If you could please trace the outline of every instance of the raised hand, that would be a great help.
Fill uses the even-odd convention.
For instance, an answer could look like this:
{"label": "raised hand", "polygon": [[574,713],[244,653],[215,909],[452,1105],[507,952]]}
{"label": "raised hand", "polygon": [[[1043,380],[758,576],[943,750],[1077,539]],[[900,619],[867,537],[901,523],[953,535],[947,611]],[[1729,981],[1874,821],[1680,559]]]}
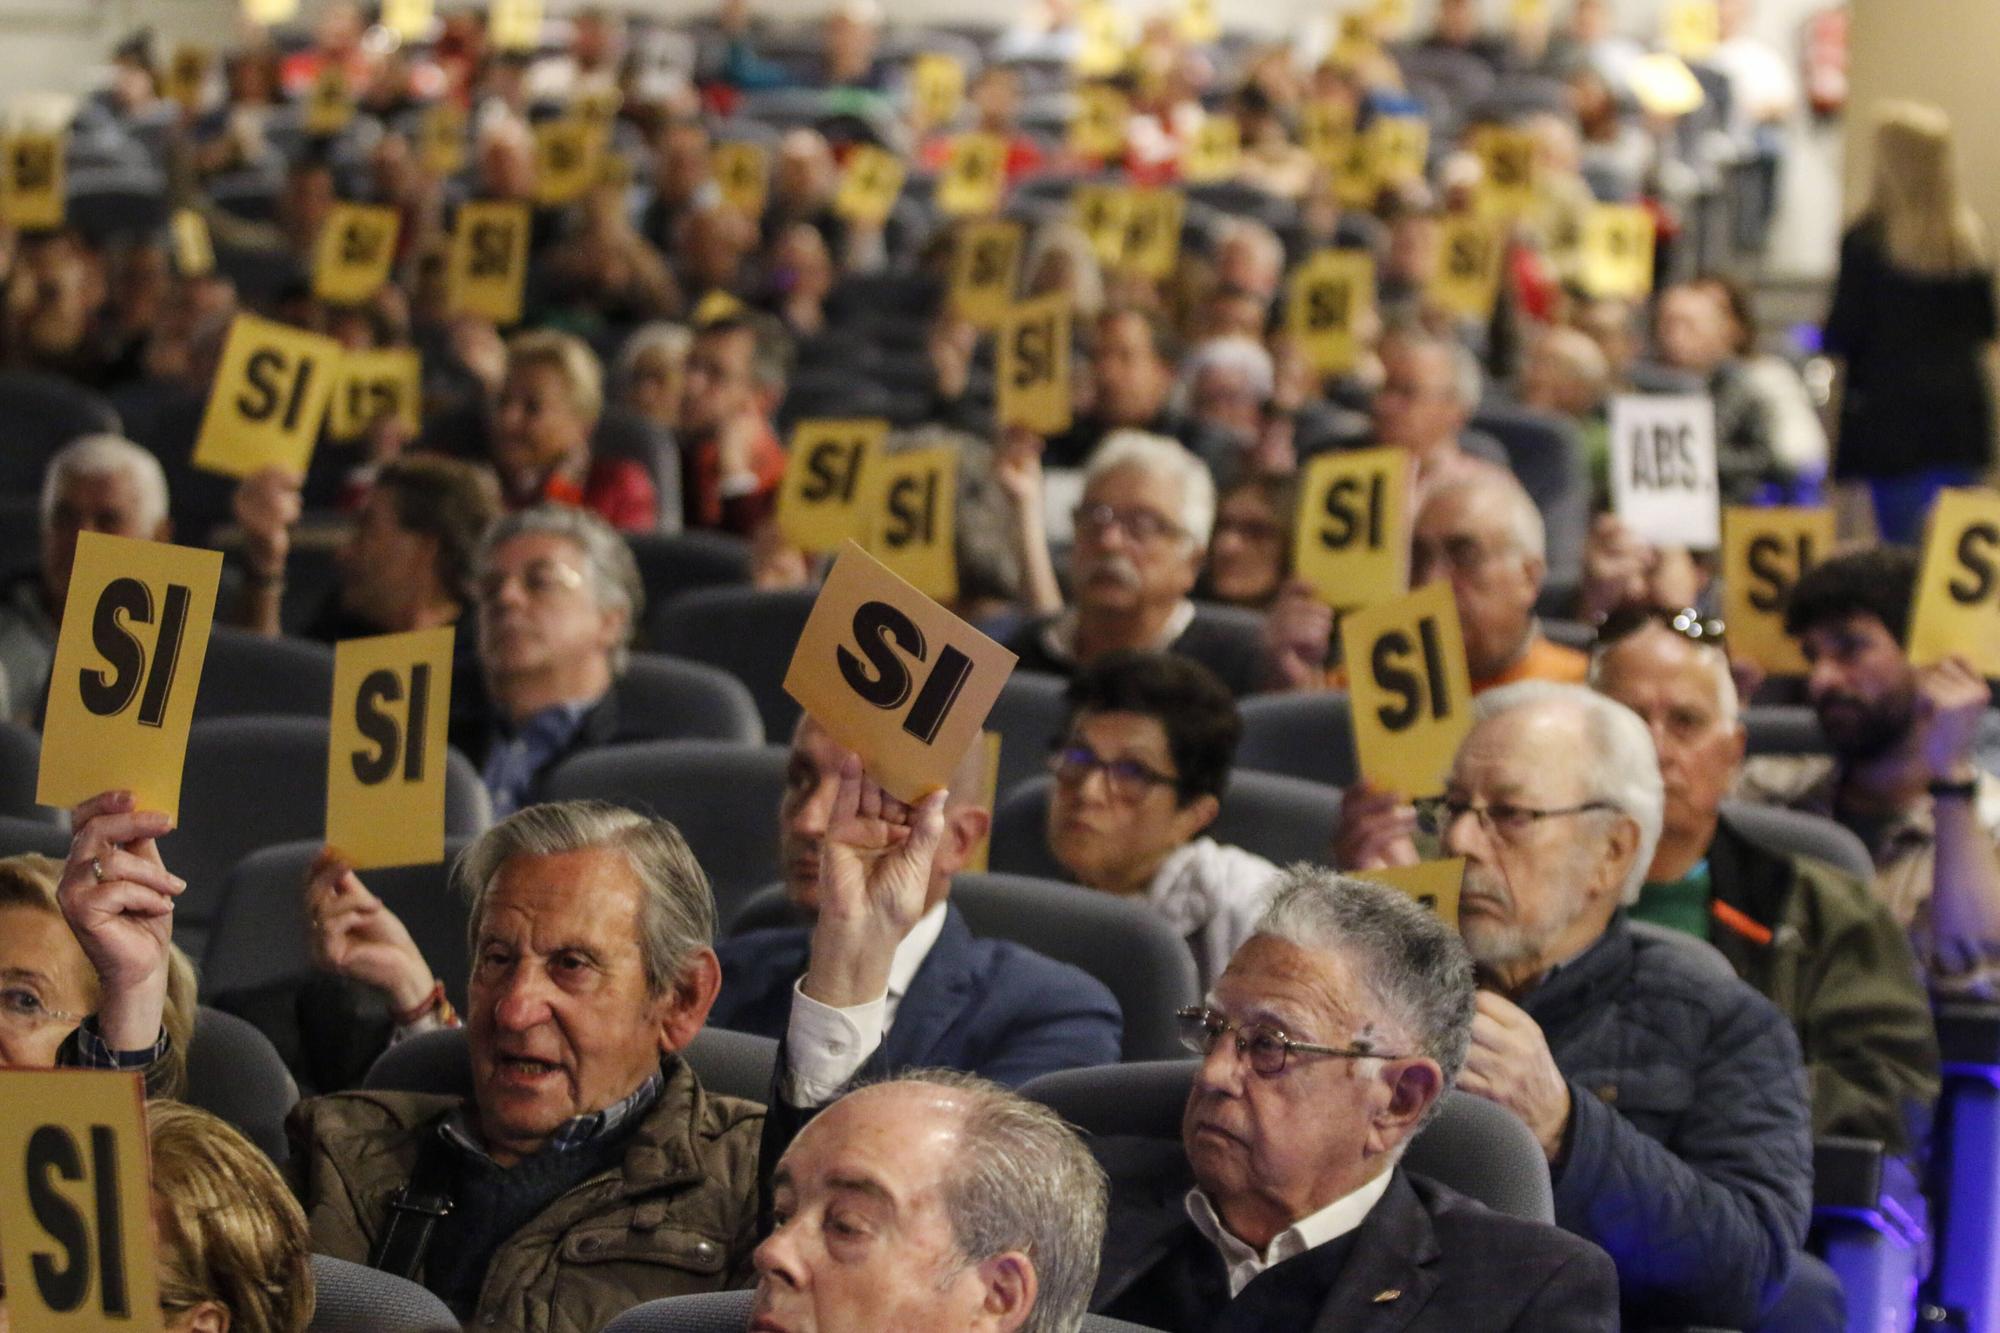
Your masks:
{"label": "raised hand", "polygon": [[435,987],[433,972],[401,920],[364,886],[348,864],[330,848],[323,848],[312,864],[305,892],[309,953],[318,968],[384,991],[396,1013],[406,1013],[422,1003]]}
{"label": "raised hand", "polygon": [[1922,753],[1931,778],[1941,781],[1968,781],[1976,775],[1973,756],[1977,730],[1991,699],[1987,683],[1964,658],[1954,655],[1917,671],[1914,720],[1919,732]]}
{"label": "raised hand", "polygon": [[172,830],[173,822],[163,813],[139,811],[130,791],[101,793],[73,811],[74,837],[58,888],[60,908],[100,981],[99,1032],[115,1051],[150,1049],[158,1039],[167,990],[174,903],[187,884],[166,870],[154,841]]}
{"label": "raised hand", "polygon": [[859,757],[850,753],[843,757],[838,788],[823,845],[819,912],[804,989],[812,998],[833,1007],[849,1007],[878,999],[884,994],[895,949],[926,910],[933,863],[945,833],[945,791],[936,791],[914,807],[893,798],[863,772]]}
{"label": "raised hand", "polygon": [[1332,846],[1333,864],[1340,870],[1357,871],[1416,864],[1420,859],[1413,840],[1417,827],[1414,807],[1395,794],[1376,787],[1362,780],[1348,787],[1343,795]]}

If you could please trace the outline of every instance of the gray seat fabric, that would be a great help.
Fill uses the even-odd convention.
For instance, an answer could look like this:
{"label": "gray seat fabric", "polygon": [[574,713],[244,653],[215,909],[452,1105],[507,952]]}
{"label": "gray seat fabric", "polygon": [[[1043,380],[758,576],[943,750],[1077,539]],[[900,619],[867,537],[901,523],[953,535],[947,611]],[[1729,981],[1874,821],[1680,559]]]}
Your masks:
{"label": "gray seat fabric", "polygon": [[1814,711],[1809,705],[1749,705],[1740,713],[1747,733],[1747,752],[1752,755],[1771,754],[1829,754],[1829,746]]}
{"label": "gray seat fabric", "polygon": [[[1282,775],[1238,770],[1232,774],[1216,820],[1205,833],[1215,841],[1244,848],[1283,866],[1300,860],[1324,864],[1339,812],[1341,793],[1337,788]],[[1047,849],[1046,814],[1052,779],[1044,777],[1024,783],[1002,796],[994,813],[990,867],[996,871],[1067,882],[1068,873]]]}
{"label": "gray seat fabric", "polygon": [[252,1025],[232,1015],[203,1005],[198,1011],[187,1055],[187,1084],[185,1102],[208,1111],[237,1128],[280,1167],[289,1157],[283,1121],[299,1098],[298,1087],[272,1044]]}
{"label": "gray seat fabric", "polygon": [[749,584],[751,557],[749,541],[731,534],[698,530],[667,534],[627,534],[626,539],[638,566],[649,606],[658,608],[680,595],[699,588]]}
{"label": "gray seat fabric", "polygon": [[1344,691],[1317,691],[1309,693],[1253,696],[1238,703],[1244,731],[1234,760],[1238,769],[1280,774],[1343,788],[1353,783],[1358,775],[1349,699]]}
{"label": "gray seat fabric", "polygon": [[1482,405],[1469,426],[1498,440],[1506,452],[1508,465],[1539,509],[1545,525],[1548,580],[1561,585],[1579,580],[1590,517],[1590,478],[1579,433],[1573,423],[1554,414],[1515,405],[1494,403]]}
{"label": "gray seat fabric", "polygon": [[755,747],[706,741],[665,741],[603,747],[578,754],[560,765],[549,777],[544,789],[548,800],[597,799],[667,818],[680,830],[710,880],[715,896],[718,923],[727,921],[745,897],[779,877],[777,821],[789,751],[780,745]]}
{"label": "gray seat fabric", "polygon": [[660,654],[634,653],[614,686],[620,740],[713,740],[760,745],[766,740],[755,699],[740,681],[719,668]]}
{"label": "gray seat fabric", "polygon": [[[310,978],[314,970],[308,952],[302,890],[311,863],[321,845],[316,839],[265,847],[240,861],[228,874],[219,912],[202,963],[203,992],[222,998]],[[448,838],[441,864],[361,871],[362,882],[402,921],[454,1004],[463,1007],[469,962],[466,938],[467,906],[449,887],[449,869],[470,839]]]}
{"label": "gray seat fabric", "polygon": [[462,1325],[438,1297],[415,1282],[355,1263],[322,1255],[312,1256],[316,1302],[307,1333],[458,1333]]}
{"label": "gray seat fabric", "polygon": [[54,857],[60,860],[68,857],[72,836],[63,826],[44,820],[0,815],[0,856],[34,853]]}
{"label": "gray seat fabric", "polygon": [[31,729],[12,723],[0,722],[0,815],[58,827],[61,822],[60,812],[40,805],[35,800],[39,773],[40,737]]}
{"label": "gray seat fabric", "polygon": [[[376,1060],[363,1085],[367,1090],[412,1092],[460,1096],[469,1095],[471,1084],[470,1053],[464,1028],[425,1033],[395,1044]],[[707,1091],[764,1104],[767,1098],[779,1044],[770,1038],[705,1026],[681,1053]]]}
{"label": "gray seat fabric", "polygon": [[1831,864],[1866,884],[1876,875],[1871,856],[1859,836],[1837,822],[1806,812],[1734,800],[1722,802],[1721,817],[1750,841],[1779,856],[1805,855]]}
{"label": "gray seat fabric", "polygon": [[[1402,1165],[1500,1212],[1532,1221],[1554,1223],[1553,1198],[1545,1154],[1526,1126],[1505,1109],[1464,1092],[1449,1091],[1432,1119],[1409,1144]],[[1039,1077],[1023,1087],[1022,1094],[1047,1105],[1088,1134],[1179,1139],[1183,1107],[1199,1061],[1181,1060],[1060,1071]]]}
{"label": "gray seat fabric", "polygon": [[[278,843],[320,838],[324,835],[329,731],[327,718],[261,716],[218,719],[195,723],[191,730],[176,831],[160,841],[160,853],[167,867],[189,883],[176,908],[176,939],[192,957],[203,957],[231,869],[252,851]],[[490,804],[477,772],[455,750],[447,759],[445,829],[446,837],[476,834],[489,822]]]}
{"label": "gray seat fabric", "polygon": [[239,629],[217,626],[211,632],[194,713],[197,722],[218,718],[272,715],[324,718],[329,715],[335,661],[331,648],[306,640],[267,637]]}
{"label": "gray seat fabric", "polygon": [[1006,793],[1020,783],[1044,772],[1051,747],[1057,740],[1067,713],[1067,680],[1052,673],[1017,671],[1006,681],[984,727],[1002,736],[996,793]]}
{"label": "gray seat fabric", "polygon": [[0,453],[0,491],[15,494],[35,494],[39,490],[44,464],[53,453],[80,436],[96,433],[117,433],[121,428],[117,413],[98,394],[57,375],[23,369],[0,370],[0,417],[7,425],[8,447]]}
{"label": "gray seat fabric", "polygon": [[[962,873],[954,877],[951,896],[975,936],[1011,941],[1087,972],[1111,990],[1123,1013],[1122,1057],[1129,1061],[1169,1059],[1181,1053],[1173,1011],[1201,999],[1198,978],[1188,946],[1161,917],[1139,904],[1063,883],[1013,874]],[[752,896],[729,923],[730,934],[800,922],[781,885],[773,885]]]}
{"label": "gray seat fabric", "polygon": [[757,702],[767,739],[787,742],[801,710],[783,688],[783,680],[818,589],[759,590],[747,587],[695,588],[657,607],[649,617],[647,641],[651,649],[722,668],[745,684]]}
{"label": "gray seat fabric", "polygon": [[[648,1302],[625,1312],[606,1326],[603,1333],[743,1333],[749,1321],[755,1298],[755,1291],[741,1290],[676,1297]],[[1088,1313],[1081,1323],[1081,1333],[1152,1333],[1145,1327]]]}

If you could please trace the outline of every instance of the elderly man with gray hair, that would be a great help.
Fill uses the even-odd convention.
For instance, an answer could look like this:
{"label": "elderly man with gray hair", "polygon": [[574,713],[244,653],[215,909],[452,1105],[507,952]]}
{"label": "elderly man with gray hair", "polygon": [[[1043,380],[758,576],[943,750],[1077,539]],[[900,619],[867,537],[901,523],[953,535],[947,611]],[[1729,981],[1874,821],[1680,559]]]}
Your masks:
{"label": "elderly man with gray hair", "polygon": [[933,1329],[1076,1333],[1096,1278],[1107,1201],[1106,1177],[1075,1132],[1049,1109],[968,1074],[918,1070],[847,1094],[805,1127],[775,1167],[773,1231],[754,1254],[759,1280],[752,1326],[791,1333],[918,1333]]}
{"label": "elderly man with gray hair", "polygon": [[31,721],[43,697],[58,638],[78,538],[84,531],[160,542],[171,538],[168,488],[163,468],[153,453],[118,435],[100,434],[78,438],[58,451],[45,467],[39,505],[40,553],[38,569],[23,573],[0,590],[0,715]]}
{"label": "elderly man with gray hair", "polygon": [[757,1223],[758,1107],[707,1093],[678,1054],[700,1030],[720,985],[710,885],[672,825],[598,802],[532,806],[490,828],[460,856],[453,879],[469,904],[470,976],[465,1024],[472,1072],[469,1097],[354,1091],[304,1102],[292,1113],[290,1169],[318,1251],[419,1280],[470,1323],[519,1330],[594,1329],[643,1299],[724,1288],[743,1273]]}
{"label": "elderly man with gray hair", "polygon": [[1613,1266],[1598,1248],[1552,1227],[1494,1213],[1399,1166],[1403,1153],[1466,1063],[1474,1025],[1474,974],[1465,949],[1437,917],[1393,889],[1298,865],[1201,1005],[1181,1012],[1187,1045],[1202,1057],[1183,1114],[1181,1143],[1106,1139],[1098,1147],[1113,1184],[1106,1248],[1093,1310],[1161,1330],[1322,1329],[1376,1327],[1463,1333],[1485,1330],[1603,1330],[1617,1327]]}
{"label": "elderly man with gray hair", "polygon": [[[1810,1208],[1812,1172],[1806,1075],[1796,1037],[1784,1016],[1700,943],[1626,921],[1661,838],[1663,784],[1648,728],[1631,710],[1582,686],[1527,681],[1479,696],[1474,725],[1454,759],[1443,797],[1419,806],[1419,826],[1466,863],[1459,927],[1482,982],[1461,1087],[1513,1111],[1539,1139],[1549,1159],[1559,1224],[1609,1250],[1616,1264],[1627,1326],[1793,1327],[1794,1277],[1810,1288],[1825,1272],[1798,1263]],[[1377,850],[1384,860],[1414,860],[1407,844]]]}
{"label": "elderly man with gray hair", "polygon": [[1206,466],[1175,440],[1139,431],[1117,430],[1092,453],[1085,471],[1082,497],[1074,515],[1075,542],[1071,557],[1072,605],[1057,614],[1029,623],[1009,643],[1023,669],[1068,675],[1119,649],[1183,654],[1209,668],[1239,697],[1267,687],[1271,672],[1259,627],[1202,618],[1190,598],[1210,536],[1216,505],[1214,482]]}

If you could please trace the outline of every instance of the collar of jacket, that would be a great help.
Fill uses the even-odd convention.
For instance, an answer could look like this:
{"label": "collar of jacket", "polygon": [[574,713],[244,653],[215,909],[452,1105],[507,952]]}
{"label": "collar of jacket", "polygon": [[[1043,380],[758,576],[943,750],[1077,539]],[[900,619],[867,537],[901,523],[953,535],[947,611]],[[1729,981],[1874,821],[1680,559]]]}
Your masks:
{"label": "collar of jacket", "polygon": [[[1770,951],[1781,934],[1793,886],[1791,867],[1781,858],[1765,852],[1734,828],[1726,813],[1720,816],[1708,852],[1711,874],[1712,913],[1710,939],[1740,974]],[[1724,908],[1737,917],[1733,921]]]}
{"label": "collar of jacket", "polygon": [[1588,1008],[1594,995],[1612,986],[1630,971],[1634,947],[1624,908],[1620,907],[1612,916],[1601,936],[1572,960],[1553,969],[1518,1003],[1539,1024],[1548,1013],[1578,1011]]}

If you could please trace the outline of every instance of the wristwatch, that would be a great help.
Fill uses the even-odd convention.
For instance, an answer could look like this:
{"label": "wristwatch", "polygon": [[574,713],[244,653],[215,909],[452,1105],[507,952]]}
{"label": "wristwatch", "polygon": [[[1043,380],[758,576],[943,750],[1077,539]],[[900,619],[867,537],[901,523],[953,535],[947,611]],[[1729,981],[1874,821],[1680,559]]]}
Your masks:
{"label": "wristwatch", "polygon": [[1928,790],[1933,799],[1973,799],[1977,792],[1977,779],[1961,781],[1934,780],[1928,784]]}

